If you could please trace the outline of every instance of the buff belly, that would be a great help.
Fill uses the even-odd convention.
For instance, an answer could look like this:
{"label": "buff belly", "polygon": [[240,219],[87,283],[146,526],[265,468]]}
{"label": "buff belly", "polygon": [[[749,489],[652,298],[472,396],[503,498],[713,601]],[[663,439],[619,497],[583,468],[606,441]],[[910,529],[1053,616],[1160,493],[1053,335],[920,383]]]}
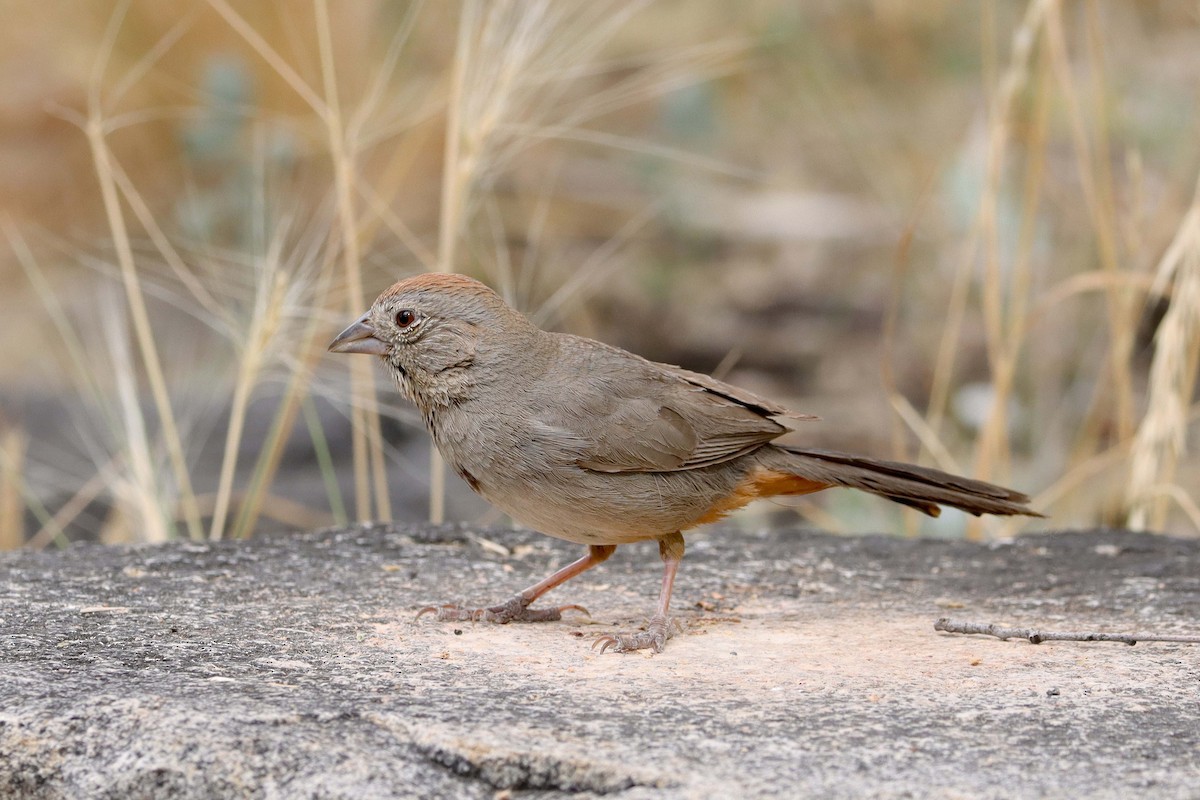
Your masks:
{"label": "buff belly", "polygon": [[746,477],[754,472],[754,465],[748,462],[742,470],[731,464],[677,472],[643,473],[600,473],[577,468],[557,474],[552,481],[540,477],[494,482],[476,482],[479,493],[522,525],[554,537],[586,545],[621,544],[650,540],[716,520],[758,496]]}

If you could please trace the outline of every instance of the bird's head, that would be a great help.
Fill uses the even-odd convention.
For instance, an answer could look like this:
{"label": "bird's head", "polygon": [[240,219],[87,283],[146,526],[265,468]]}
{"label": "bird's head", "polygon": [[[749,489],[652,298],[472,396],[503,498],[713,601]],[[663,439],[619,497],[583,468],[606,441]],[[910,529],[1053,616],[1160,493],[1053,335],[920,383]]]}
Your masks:
{"label": "bird's head", "polygon": [[424,409],[467,398],[472,388],[503,364],[478,363],[499,349],[517,353],[518,360],[529,339],[541,333],[522,315],[507,305],[495,292],[472,278],[455,274],[433,273],[416,276],[396,283],[380,295],[369,310],[337,336],[328,347],[330,352],[367,354],[379,356],[406,397]]}

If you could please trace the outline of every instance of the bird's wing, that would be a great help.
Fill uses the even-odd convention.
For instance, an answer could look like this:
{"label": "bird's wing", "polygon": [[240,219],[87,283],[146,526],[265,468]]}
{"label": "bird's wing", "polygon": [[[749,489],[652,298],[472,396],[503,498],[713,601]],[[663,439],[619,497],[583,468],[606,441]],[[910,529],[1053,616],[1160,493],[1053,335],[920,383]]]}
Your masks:
{"label": "bird's wing", "polygon": [[546,389],[558,402],[537,404],[546,411],[540,421],[541,435],[554,437],[577,453],[576,464],[587,469],[604,472],[659,472],[685,470],[725,462],[756,449],[788,431],[787,420],[805,418],[773,402],[706,376],[668,365],[654,363],[619,349],[586,340],[564,337],[561,365],[568,368],[554,373],[572,375],[571,381]]}

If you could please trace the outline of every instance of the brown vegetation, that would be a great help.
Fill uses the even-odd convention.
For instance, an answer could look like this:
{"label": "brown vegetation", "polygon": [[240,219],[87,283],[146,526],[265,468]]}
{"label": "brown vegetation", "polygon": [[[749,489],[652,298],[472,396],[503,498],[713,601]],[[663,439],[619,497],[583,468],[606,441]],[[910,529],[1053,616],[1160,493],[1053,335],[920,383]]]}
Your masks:
{"label": "brown vegetation", "polygon": [[[0,547],[92,533],[110,541],[247,536],[269,516],[291,524],[426,514],[411,503],[393,508],[398,482],[429,482],[435,519],[445,514],[439,467],[426,467],[422,449],[391,447],[387,427],[412,420],[362,358],[327,363],[323,344],[381,289],[408,272],[455,269],[482,277],[538,320],[727,378],[826,419],[800,432],[808,442],[927,462],[1026,490],[1056,526],[1123,522],[1182,534],[1200,532],[1200,461],[1184,447],[1195,436],[1200,342],[1199,48],[1200,16],[1191,2],[1107,4],[1092,0],[827,4],[686,2],[258,2],[134,0],[119,4],[17,3],[1,33],[0,268]],[[822,526],[897,528],[886,504],[825,495],[797,506]],[[297,489],[283,470],[285,447],[300,438],[322,490]],[[1013,533],[1020,522],[978,523],[949,514],[926,531],[977,536]],[[326,402],[350,417],[345,434],[327,431]],[[352,500],[342,503],[342,475],[353,475]]]}

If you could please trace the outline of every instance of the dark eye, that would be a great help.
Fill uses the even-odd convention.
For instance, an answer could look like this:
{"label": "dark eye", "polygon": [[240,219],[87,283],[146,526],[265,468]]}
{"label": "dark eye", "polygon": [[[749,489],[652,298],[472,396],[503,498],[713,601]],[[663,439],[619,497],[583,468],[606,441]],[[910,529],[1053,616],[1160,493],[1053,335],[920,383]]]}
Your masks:
{"label": "dark eye", "polygon": [[411,327],[416,322],[416,315],[414,311],[409,309],[404,309],[397,312],[395,316],[395,322],[399,328],[404,329]]}

